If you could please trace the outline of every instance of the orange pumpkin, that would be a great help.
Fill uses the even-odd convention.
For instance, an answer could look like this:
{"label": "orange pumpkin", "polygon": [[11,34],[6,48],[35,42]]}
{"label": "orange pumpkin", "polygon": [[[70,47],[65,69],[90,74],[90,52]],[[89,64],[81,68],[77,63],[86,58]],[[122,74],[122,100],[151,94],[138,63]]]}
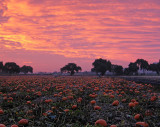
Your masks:
{"label": "orange pumpkin", "polygon": [[66,109],[63,111],[68,112],[69,112],[69,109]]}
{"label": "orange pumpkin", "polygon": [[137,120],[139,119],[141,115],[139,114],[137,114],[133,117]]}
{"label": "orange pumpkin", "polygon": [[149,125],[147,123],[143,122],[137,122],[136,125],[136,127],[142,127],[140,126],[145,127],[149,127]]}
{"label": "orange pumpkin", "polygon": [[134,102],[135,106],[139,104],[140,103],[136,101]]}
{"label": "orange pumpkin", "polygon": [[18,127],[18,125],[14,125],[16,124],[12,125],[10,126],[12,127]]}
{"label": "orange pumpkin", "polygon": [[112,125],[109,127],[118,127],[116,125]]}
{"label": "orange pumpkin", "polygon": [[53,101],[52,99],[47,99],[49,100],[45,100],[45,103],[49,103]]}
{"label": "orange pumpkin", "polygon": [[97,102],[94,100],[93,100],[89,103],[94,104]]}
{"label": "orange pumpkin", "polygon": [[99,106],[94,106],[94,110],[100,110],[102,108]]}
{"label": "orange pumpkin", "polygon": [[137,101],[134,99],[132,99],[131,102],[133,102],[133,103]]}
{"label": "orange pumpkin", "polygon": [[132,102],[130,102],[129,105],[130,109],[132,107],[135,107],[135,104]]}
{"label": "orange pumpkin", "polygon": [[27,104],[31,104],[31,101],[27,101]]}
{"label": "orange pumpkin", "polygon": [[120,101],[116,100],[111,104],[114,106],[118,106],[119,104],[119,102]]}
{"label": "orange pumpkin", "polygon": [[53,111],[52,110],[48,110],[47,113],[53,113]]}
{"label": "orange pumpkin", "polygon": [[3,124],[0,124],[0,127],[7,127]]}
{"label": "orange pumpkin", "polygon": [[106,121],[102,119],[100,119],[96,121],[95,124],[96,125],[100,125],[104,127],[108,126],[107,125]]}
{"label": "orange pumpkin", "polygon": [[44,117],[45,116],[49,115],[47,113],[43,113]]}
{"label": "orange pumpkin", "polygon": [[110,95],[110,98],[114,98],[114,95]]}
{"label": "orange pumpkin", "polygon": [[152,96],[150,100],[153,101],[154,101],[158,98],[156,96]]}
{"label": "orange pumpkin", "polygon": [[28,124],[28,120],[26,119],[22,119],[17,123],[20,125],[24,125]]}
{"label": "orange pumpkin", "polygon": [[75,97],[71,96],[66,97],[69,99],[73,99]]}
{"label": "orange pumpkin", "polygon": [[126,102],[126,99],[122,99],[122,102]]}
{"label": "orange pumpkin", "polygon": [[63,97],[62,100],[64,101],[68,99],[67,97]]}
{"label": "orange pumpkin", "polygon": [[79,103],[83,100],[82,99],[80,96],[77,100],[78,104]]}
{"label": "orange pumpkin", "polygon": [[77,105],[73,105],[72,108],[73,109],[77,108]]}
{"label": "orange pumpkin", "polygon": [[0,114],[4,114],[4,112],[1,108],[0,110]]}

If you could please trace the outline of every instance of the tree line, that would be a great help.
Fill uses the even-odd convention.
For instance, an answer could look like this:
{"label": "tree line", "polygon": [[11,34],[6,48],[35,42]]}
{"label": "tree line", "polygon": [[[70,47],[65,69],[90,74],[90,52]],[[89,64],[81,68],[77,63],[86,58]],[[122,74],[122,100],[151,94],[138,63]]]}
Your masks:
{"label": "tree line", "polygon": [[25,74],[30,73],[28,72],[33,73],[33,68],[31,66],[27,66],[25,65],[21,67],[14,62],[6,62],[3,66],[3,62],[0,62],[0,71],[1,73],[14,74],[19,74],[21,72]]}
{"label": "tree line", "polygon": [[[138,59],[134,62],[130,62],[127,68],[123,68],[123,66],[119,65],[112,64],[110,60],[105,60],[107,59],[98,58],[100,59],[95,59],[95,60],[92,64],[93,68],[91,70],[92,72],[96,72],[97,75],[101,76],[105,75],[106,71],[112,72],[115,75],[138,75],[138,71],[139,69],[143,71],[143,74],[145,70],[150,70],[156,72],[159,76],[160,74],[160,59],[159,62],[150,64],[146,60],[142,59]],[[21,72],[25,74],[30,73],[28,72],[33,73],[33,68],[31,66],[27,66],[25,65],[21,67],[14,62],[6,62],[3,66],[3,62],[0,62],[0,72],[4,73],[13,74],[17,74]],[[77,72],[82,71],[82,68],[76,64],[74,63],[68,63],[68,64],[61,68],[60,69],[61,73],[70,73],[70,75],[74,75]]]}
{"label": "tree line", "polygon": [[[97,59],[95,59],[95,60],[92,64],[93,68],[91,70],[92,72],[96,72],[97,75],[101,76],[105,75],[106,71],[112,72],[115,75],[138,75],[138,71],[139,69],[143,71],[143,74],[145,70],[155,71],[159,76],[160,72],[160,61],[157,63],[155,63],[149,64],[148,61],[147,61],[143,59],[138,59],[134,62],[130,62],[128,66],[128,68],[123,68],[123,66],[119,65],[115,65],[110,62],[110,60],[106,60],[101,58]],[[61,73],[70,73],[70,75],[75,75],[73,74],[80,71],[83,69],[79,66],[78,66],[74,63],[69,63],[60,69]]]}

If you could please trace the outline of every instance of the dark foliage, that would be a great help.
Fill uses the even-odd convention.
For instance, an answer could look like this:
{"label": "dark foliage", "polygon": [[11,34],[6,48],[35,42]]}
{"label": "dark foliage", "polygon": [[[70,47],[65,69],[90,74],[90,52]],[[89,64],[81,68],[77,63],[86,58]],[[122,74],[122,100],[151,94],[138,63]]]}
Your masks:
{"label": "dark foliage", "polygon": [[130,75],[130,73],[129,68],[125,68],[124,71],[124,75]]}
{"label": "dark foliage", "polygon": [[17,63],[12,62],[8,62],[6,63],[5,63],[4,67],[3,67],[5,72],[12,74],[13,73],[20,73],[20,69],[19,65],[15,64]]}
{"label": "dark foliage", "polygon": [[3,68],[3,62],[0,62],[0,72],[2,72]]}
{"label": "dark foliage", "polygon": [[122,75],[123,73],[123,67],[120,65],[112,65],[112,71],[117,75]]}
{"label": "dark foliage", "polygon": [[158,76],[160,73],[160,60],[158,63],[154,63],[149,65],[149,70],[157,72]]}
{"label": "dark foliage", "polygon": [[26,74],[30,72],[31,73],[33,73],[33,68],[30,66],[28,66],[24,65],[24,66],[20,68],[20,71]]}
{"label": "dark foliage", "polygon": [[91,70],[92,72],[96,72],[98,74],[99,72],[101,76],[102,75],[103,76],[107,70],[110,71],[111,71],[111,63],[108,59],[108,61],[104,59],[100,58],[101,59],[97,59],[91,64],[94,66]]}
{"label": "dark foliage", "polygon": [[82,70],[80,66],[78,66],[74,63],[69,63],[60,69],[62,73],[65,72],[70,73],[71,76],[75,74],[75,72],[78,72]]}
{"label": "dark foliage", "polygon": [[149,68],[149,66],[148,61],[147,61],[143,59],[137,59],[135,63],[136,63],[139,68],[139,69],[148,70]]}
{"label": "dark foliage", "polygon": [[130,67],[128,68],[130,73],[132,73],[133,75],[133,73],[137,74],[138,72],[139,67],[138,67],[136,63],[132,63],[132,61],[128,66]]}

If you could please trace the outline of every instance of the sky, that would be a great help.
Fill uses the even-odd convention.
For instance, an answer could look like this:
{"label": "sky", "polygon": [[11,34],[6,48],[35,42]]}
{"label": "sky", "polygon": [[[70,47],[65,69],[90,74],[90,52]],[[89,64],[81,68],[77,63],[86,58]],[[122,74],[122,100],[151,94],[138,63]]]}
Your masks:
{"label": "sky", "polygon": [[123,65],[123,67],[127,67],[130,62],[135,62],[137,58],[142,58],[151,63],[159,61],[160,57],[160,0],[0,0],[0,61],[7,62],[15,62],[21,66],[26,65],[34,67],[34,72],[50,72],[59,71],[61,67],[62,67],[68,63],[73,63],[73,62],[82,67],[82,71],[88,71],[92,68],[92,64],[96,58],[101,58],[109,60],[114,64]]}

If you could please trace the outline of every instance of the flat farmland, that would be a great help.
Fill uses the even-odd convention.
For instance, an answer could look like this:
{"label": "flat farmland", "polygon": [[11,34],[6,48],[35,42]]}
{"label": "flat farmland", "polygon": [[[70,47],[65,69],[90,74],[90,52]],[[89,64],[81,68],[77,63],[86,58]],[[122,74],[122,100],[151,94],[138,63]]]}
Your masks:
{"label": "flat farmland", "polygon": [[160,82],[160,76],[121,76],[119,77],[133,80],[137,81],[136,80],[138,81],[151,83],[155,83],[159,84]]}
{"label": "flat farmland", "polygon": [[[138,83],[121,78],[112,78],[104,77],[100,78],[92,76],[93,77],[85,76],[87,77],[75,76],[58,77],[48,76],[4,76],[0,78],[0,126],[13,127],[80,127],[96,127],[104,126],[109,127],[112,125],[116,125],[112,127],[160,127],[160,93],[155,90],[155,86],[149,83]],[[158,79],[154,79],[157,81],[159,80],[159,76]]]}
{"label": "flat farmland", "polygon": [[160,91],[160,76],[121,76],[119,77],[130,81],[134,81],[138,83],[141,83],[146,84],[144,83],[149,84],[155,85],[154,86],[156,91]]}

